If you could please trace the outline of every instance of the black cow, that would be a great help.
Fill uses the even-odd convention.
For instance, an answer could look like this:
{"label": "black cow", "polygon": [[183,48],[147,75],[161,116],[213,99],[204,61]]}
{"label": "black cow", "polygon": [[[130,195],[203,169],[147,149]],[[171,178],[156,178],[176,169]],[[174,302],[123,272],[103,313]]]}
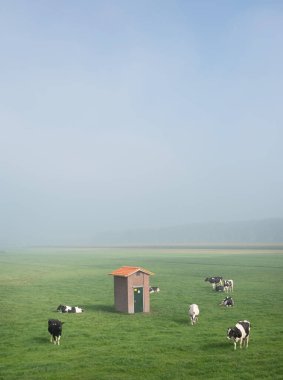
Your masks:
{"label": "black cow", "polygon": [[236,350],[236,345],[238,341],[241,349],[244,344],[245,344],[246,348],[248,348],[248,345],[250,333],[250,329],[251,325],[249,321],[245,320],[243,321],[239,321],[234,327],[230,328],[228,328],[227,333],[227,337],[228,339],[233,341],[234,343],[234,350]]}
{"label": "black cow", "polygon": [[216,285],[214,289],[215,291],[219,292],[223,292],[224,290],[224,286],[220,285]]}
{"label": "black cow", "polygon": [[218,283],[222,281],[223,279],[224,278],[219,276],[216,276],[212,277],[208,277],[204,280],[209,282],[212,283]]}
{"label": "black cow", "polygon": [[220,304],[220,305],[228,307],[230,307],[234,306],[234,299],[233,301],[232,297],[225,297],[225,298]]}
{"label": "black cow", "polygon": [[217,284],[222,285],[222,283],[223,277],[217,276],[213,276],[215,277],[207,277],[205,280],[205,281],[210,283],[210,285],[211,283],[214,290],[216,285]]}
{"label": "black cow", "polygon": [[60,345],[60,340],[62,333],[62,326],[64,322],[59,321],[61,320],[53,319],[49,319],[48,322],[48,332],[50,333],[51,337],[50,342],[52,343],[53,341],[56,346],[56,344]]}

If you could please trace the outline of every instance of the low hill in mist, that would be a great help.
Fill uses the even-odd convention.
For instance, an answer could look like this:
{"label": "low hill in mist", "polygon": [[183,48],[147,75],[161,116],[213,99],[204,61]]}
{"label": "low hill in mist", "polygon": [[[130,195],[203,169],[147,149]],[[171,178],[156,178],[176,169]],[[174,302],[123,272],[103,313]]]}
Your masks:
{"label": "low hill in mist", "polygon": [[102,234],[96,237],[94,243],[105,245],[160,245],[181,244],[208,243],[283,243],[283,219],[266,219],[258,221],[249,221],[222,223],[194,223],[185,225],[154,229],[139,229],[116,232],[110,232]]}

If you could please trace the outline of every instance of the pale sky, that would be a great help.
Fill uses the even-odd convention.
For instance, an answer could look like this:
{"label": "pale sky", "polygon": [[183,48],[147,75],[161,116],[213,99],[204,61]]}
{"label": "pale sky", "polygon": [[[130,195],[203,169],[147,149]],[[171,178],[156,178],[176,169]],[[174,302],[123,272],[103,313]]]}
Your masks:
{"label": "pale sky", "polygon": [[95,235],[105,231],[171,226],[197,222],[252,220],[283,216],[283,112],[282,108],[283,70],[283,1],[221,0],[127,0],[76,0],[0,0],[0,245],[59,244],[93,244]]}

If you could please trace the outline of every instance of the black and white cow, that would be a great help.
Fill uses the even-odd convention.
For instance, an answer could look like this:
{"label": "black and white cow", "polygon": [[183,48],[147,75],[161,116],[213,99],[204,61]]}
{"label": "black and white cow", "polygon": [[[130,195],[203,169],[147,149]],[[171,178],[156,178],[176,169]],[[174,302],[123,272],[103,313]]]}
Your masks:
{"label": "black and white cow", "polygon": [[198,320],[199,312],[200,314],[199,308],[197,304],[191,304],[189,307],[189,312],[188,310],[189,317],[191,321],[191,325],[197,324],[196,323]]}
{"label": "black and white cow", "polygon": [[228,339],[233,341],[234,343],[234,350],[236,350],[236,345],[238,341],[241,349],[243,345],[245,345],[247,349],[249,340],[250,332],[251,325],[249,321],[245,320],[243,321],[239,321],[234,327],[228,328],[227,333],[227,337]]}
{"label": "black and white cow", "polygon": [[82,308],[69,306],[64,305],[60,304],[57,309],[58,312],[67,313],[82,313],[84,310]]}
{"label": "black and white cow", "polygon": [[225,280],[223,281],[224,291],[228,293],[229,292],[233,292],[234,285],[234,281],[231,279],[229,280]]}
{"label": "black and white cow", "polygon": [[217,284],[222,285],[223,277],[217,276],[213,276],[215,277],[208,277],[204,280],[209,283],[212,284],[212,288],[215,289],[215,287]]}
{"label": "black and white cow", "polygon": [[215,286],[214,290],[218,292],[224,292],[225,289],[223,285],[217,285],[219,284],[215,285]]}
{"label": "black and white cow", "polygon": [[64,322],[59,321],[61,320],[53,319],[49,319],[48,322],[48,332],[50,333],[51,337],[50,342],[52,343],[53,341],[55,345],[60,345],[60,340],[62,333],[62,326]]}
{"label": "black and white cow", "polygon": [[149,290],[150,293],[159,293],[160,292],[160,288],[158,287],[150,287]]}
{"label": "black and white cow", "polygon": [[233,307],[234,305],[234,299],[233,301],[232,297],[225,297],[225,298],[220,304],[220,305],[228,307]]}

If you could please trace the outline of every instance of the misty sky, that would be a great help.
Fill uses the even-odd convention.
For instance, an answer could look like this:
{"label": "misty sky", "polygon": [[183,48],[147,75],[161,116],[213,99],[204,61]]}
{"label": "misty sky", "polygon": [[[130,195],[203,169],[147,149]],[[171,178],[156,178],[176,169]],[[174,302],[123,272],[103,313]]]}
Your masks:
{"label": "misty sky", "polygon": [[105,231],[177,225],[195,222],[249,220],[283,216],[283,111],[282,107],[283,71],[283,1],[219,0],[127,0],[53,0],[0,0],[0,244],[92,244],[97,234]]}

